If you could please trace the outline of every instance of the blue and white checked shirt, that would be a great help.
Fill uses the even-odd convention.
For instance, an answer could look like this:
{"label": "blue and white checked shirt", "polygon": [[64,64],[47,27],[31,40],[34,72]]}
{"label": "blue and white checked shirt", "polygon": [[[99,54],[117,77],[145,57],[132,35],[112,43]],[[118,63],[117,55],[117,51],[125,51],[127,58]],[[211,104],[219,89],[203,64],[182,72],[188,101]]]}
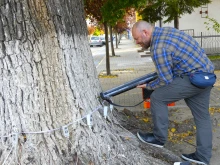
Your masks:
{"label": "blue and white checked shirt", "polygon": [[154,89],[162,86],[167,85],[172,82],[176,75],[181,75],[179,74],[190,72],[195,69],[201,71],[210,72],[214,72],[214,67],[212,63],[208,58],[204,51],[195,40],[190,36],[181,31],[174,28],[168,27],[161,28],[155,27],[152,34],[150,50],[152,59],[155,65],[158,76],[158,78],[151,82],[146,85],[146,89]]}

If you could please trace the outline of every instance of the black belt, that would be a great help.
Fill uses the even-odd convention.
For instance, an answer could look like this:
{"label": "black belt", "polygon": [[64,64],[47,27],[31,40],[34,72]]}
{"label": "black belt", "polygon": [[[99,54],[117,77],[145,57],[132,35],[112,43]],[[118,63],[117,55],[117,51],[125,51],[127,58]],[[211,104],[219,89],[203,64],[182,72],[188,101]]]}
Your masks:
{"label": "black belt", "polygon": [[185,72],[187,73],[183,73],[174,75],[174,79],[175,77],[179,77],[183,78],[183,76],[189,76],[190,74],[190,72]]}

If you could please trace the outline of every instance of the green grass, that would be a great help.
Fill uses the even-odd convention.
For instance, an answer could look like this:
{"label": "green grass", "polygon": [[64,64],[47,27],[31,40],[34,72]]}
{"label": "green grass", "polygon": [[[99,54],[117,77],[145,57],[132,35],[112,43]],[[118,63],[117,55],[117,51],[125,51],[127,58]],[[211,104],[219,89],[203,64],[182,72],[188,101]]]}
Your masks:
{"label": "green grass", "polygon": [[220,55],[210,55],[207,57],[211,60],[216,60],[220,59]]}

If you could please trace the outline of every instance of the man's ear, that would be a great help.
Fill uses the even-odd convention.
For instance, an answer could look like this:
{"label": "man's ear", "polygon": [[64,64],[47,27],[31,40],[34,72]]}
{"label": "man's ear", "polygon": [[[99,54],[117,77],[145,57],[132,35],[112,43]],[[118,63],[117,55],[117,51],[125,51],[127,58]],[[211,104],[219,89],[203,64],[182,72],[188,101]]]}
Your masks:
{"label": "man's ear", "polygon": [[144,28],[143,33],[147,36],[149,36],[149,31],[145,29]]}

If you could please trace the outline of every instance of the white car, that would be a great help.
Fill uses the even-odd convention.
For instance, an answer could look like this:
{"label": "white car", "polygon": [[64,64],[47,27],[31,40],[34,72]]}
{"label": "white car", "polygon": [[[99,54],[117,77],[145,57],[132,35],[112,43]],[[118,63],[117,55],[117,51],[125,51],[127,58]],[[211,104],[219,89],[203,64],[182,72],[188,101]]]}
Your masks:
{"label": "white car", "polygon": [[105,45],[106,41],[105,42],[105,37],[101,36],[100,38],[101,38],[103,45]]}
{"label": "white car", "polygon": [[97,36],[92,36],[90,39],[90,43],[89,41],[90,45],[91,46],[93,47],[94,46],[103,46],[104,45],[102,40],[101,37]]}

